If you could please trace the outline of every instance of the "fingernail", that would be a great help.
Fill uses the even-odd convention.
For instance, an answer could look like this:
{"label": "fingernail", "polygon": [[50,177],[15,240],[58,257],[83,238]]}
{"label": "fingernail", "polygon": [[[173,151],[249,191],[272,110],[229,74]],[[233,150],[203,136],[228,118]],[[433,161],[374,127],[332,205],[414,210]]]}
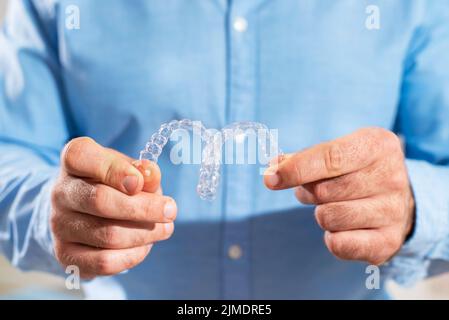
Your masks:
{"label": "fingernail", "polygon": [[279,175],[276,171],[275,169],[271,169],[269,168],[265,173],[265,180],[269,187],[275,187],[279,185],[281,180]]}
{"label": "fingernail", "polygon": [[168,223],[164,224],[164,225],[166,232],[170,234],[170,232],[171,234],[174,228],[174,224],[172,223]]}
{"label": "fingernail", "polygon": [[176,206],[173,200],[169,200],[165,205],[164,210],[164,215],[167,219],[172,220],[175,218],[176,214]]}
{"label": "fingernail", "polygon": [[149,169],[145,169],[143,173],[145,177],[149,177],[151,174],[151,170]]}
{"label": "fingernail", "polygon": [[123,181],[123,186],[127,192],[131,194],[134,193],[138,185],[138,178],[135,176],[126,176]]}

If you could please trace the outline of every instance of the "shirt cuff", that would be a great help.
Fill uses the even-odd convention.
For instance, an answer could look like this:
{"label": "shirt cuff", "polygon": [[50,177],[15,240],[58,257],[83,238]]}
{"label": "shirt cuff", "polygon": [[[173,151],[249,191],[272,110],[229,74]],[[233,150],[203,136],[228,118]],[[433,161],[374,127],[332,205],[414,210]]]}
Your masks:
{"label": "shirt cuff", "polygon": [[435,253],[441,250],[436,250],[443,241],[449,235],[449,192],[449,168],[445,167],[432,165],[425,161],[411,160],[406,160],[410,180],[414,195],[416,211],[415,222],[413,233],[393,259],[382,268],[382,272],[400,284],[405,285],[410,285],[427,276],[429,267],[432,259],[439,258],[444,258],[449,261],[449,256],[443,257],[439,254],[436,257]]}
{"label": "shirt cuff", "polygon": [[[32,216],[29,225],[29,229],[26,234],[24,245],[14,257],[12,264],[21,269],[27,271],[27,270],[47,272],[57,275],[64,275],[63,269],[56,259],[54,252],[54,242],[50,226],[51,204],[51,194],[53,186],[58,175],[58,170],[52,170],[50,177],[41,188],[32,212]],[[48,175],[50,173],[44,173]]]}

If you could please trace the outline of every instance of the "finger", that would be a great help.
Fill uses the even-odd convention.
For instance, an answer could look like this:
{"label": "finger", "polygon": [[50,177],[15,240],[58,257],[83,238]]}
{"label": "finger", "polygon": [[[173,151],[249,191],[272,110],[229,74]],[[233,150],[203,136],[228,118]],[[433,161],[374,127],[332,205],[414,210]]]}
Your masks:
{"label": "finger", "polygon": [[127,161],[127,162],[131,163],[136,160],[114,149],[107,147],[103,147],[108,151],[112,153],[110,154],[112,154]]}
{"label": "finger", "polygon": [[[337,177],[314,182],[303,185],[296,188],[295,194],[299,201],[305,204],[319,204],[331,202],[354,200],[374,196],[385,191],[386,186],[384,181],[400,181],[401,172],[396,172],[392,174],[383,166],[370,166],[361,170]],[[394,187],[390,182],[388,188]],[[394,177],[396,174],[398,177]]]}
{"label": "finger", "polygon": [[134,160],[133,165],[140,171],[144,178],[144,182],[143,191],[147,192],[152,193],[158,192],[160,188],[161,177],[161,173],[158,165],[157,164],[146,159],[135,161]]}
{"label": "finger", "polygon": [[61,215],[54,216],[52,223],[54,236],[65,242],[78,243],[98,248],[111,249],[122,249],[138,247],[169,239],[174,231],[174,227],[173,223],[168,223],[164,224],[158,223],[153,223],[141,224],[125,221],[121,221],[106,219],[80,213],[69,213]]}
{"label": "finger", "polygon": [[347,260],[354,260],[367,262],[374,265],[381,265],[390,259],[400,248],[402,243],[398,236],[393,232],[380,229],[374,230],[361,230],[337,232],[333,233],[326,231],[325,234],[325,243],[330,252],[340,259]]}
{"label": "finger", "polygon": [[142,192],[132,196],[128,196],[115,189],[105,185],[67,176],[62,183],[53,192],[53,201],[57,206],[75,211],[86,213],[101,217],[110,219],[140,222],[167,223],[176,219],[177,211],[176,203],[172,198],[156,194]]}
{"label": "finger", "polygon": [[274,167],[278,165],[286,159],[292,156],[292,154],[280,154],[269,161],[269,167]]}
{"label": "finger", "polygon": [[94,248],[79,244],[73,243],[66,243],[56,242],[55,245],[56,256],[61,264],[65,266],[74,265],[80,268],[81,274],[83,278],[89,278],[94,275],[107,276],[114,275],[134,267],[142,262],[151,250],[152,245],[147,245],[133,248],[116,250],[111,250]]}
{"label": "finger", "polygon": [[321,228],[332,232],[362,229],[374,229],[389,225],[393,222],[396,223],[396,219],[393,214],[390,213],[391,203],[392,200],[388,199],[367,198],[358,200],[330,203],[317,206],[315,210],[315,216],[317,221]]}
{"label": "finger", "polygon": [[61,156],[61,163],[63,168],[70,174],[78,177],[89,178],[107,185],[127,194],[134,194],[142,190],[144,181],[142,176],[138,169],[134,167],[129,159],[125,156],[119,156],[117,151],[113,151],[98,144],[93,140],[89,138],[84,137],[75,139],[69,142],[64,149]]}
{"label": "finger", "polygon": [[383,129],[373,129],[363,129],[344,137],[337,139],[333,141],[320,144],[311,148],[287,157],[279,164],[277,168],[269,168],[264,178],[265,183],[268,188],[277,190],[289,188],[320,180],[336,177],[356,171],[367,167],[379,159],[383,154],[387,153],[400,145],[399,139],[392,133]]}

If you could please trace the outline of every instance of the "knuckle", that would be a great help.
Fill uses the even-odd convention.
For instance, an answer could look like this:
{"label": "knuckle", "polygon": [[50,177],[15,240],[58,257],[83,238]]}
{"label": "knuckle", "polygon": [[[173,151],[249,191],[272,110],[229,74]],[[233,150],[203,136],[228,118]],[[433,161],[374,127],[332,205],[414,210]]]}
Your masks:
{"label": "knuckle", "polygon": [[100,230],[97,237],[99,242],[100,246],[107,248],[118,248],[120,245],[120,231],[119,227],[112,225],[106,225],[108,226],[103,226]]}
{"label": "knuckle", "polygon": [[295,193],[294,193],[297,200],[304,204],[314,204],[316,199],[313,199],[314,196],[312,194],[312,198],[309,194],[309,193],[304,187],[300,186],[295,189]]}
{"label": "knuckle", "polygon": [[69,230],[73,234],[78,234],[78,235],[82,234],[86,232],[86,230],[90,229],[90,225],[89,223],[85,221],[77,215],[68,221],[66,221],[62,224],[62,228],[65,228]]}
{"label": "knuckle", "polygon": [[89,206],[93,211],[98,213],[102,211],[104,207],[104,203],[108,202],[107,197],[107,193],[106,189],[103,185],[99,184],[98,185],[92,186],[91,187],[87,195]]}
{"label": "knuckle", "polygon": [[106,182],[106,184],[113,186],[117,188],[119,187],[119,182],[122,176],[128,169],[131,165],[126,161],[117,156],[111,157],[113,158],[105,157],[99,161],[99,168],[97,174],[102,180]]}
{"label": "knuckle", "polygon": [[[302,166],[301,167],[298,161],[294,161],[293,172],[295,176],[296,181],[303,181],[303,177],[304,175],[303,170],[304,170]],[[282,171],[280,171],[281,173],[282,176]]]}
{"label": "knuckle", "polygon": [[341,171],[343,163],[343,156],[342,152],[341,147],[336,144],[329,144],[325,151],[325,162],[326,170],[330,173],[337,173]]}
{"label": "knuckle", "polygon": [[137,261],[136,265],[139,264],[144,261],[144,260],[148,255],[151,250],[152,246],[148,247],[149,246],[142,248],[141,248]]}
{"label": "knuckle", "polygon": [[58,180],[54,186],[51,193],[51,201],[54,206],[60,201],[58,200],[65,196],[64,187],[63,189],[63,184]]}
{"label": "knuckle", "polygon": [[372,127],[368,128],[365,128],[361,129],[362,134],[363,134],[367,135],[376,140],[383,139],[388,135],[390,131],[384,128],[380,127]]}
{"label": "knuckle", "polygon": [[55,257],[59,264],[65,267],[71,265],[77,265],[77,257],[70,253],[68,253],[69,251],[65,244],[63,242],[59,242],[57,241],[54,246]]}
{"label": "knuckle", "polygon": [[155,205],[154,201],[146,200],[147,201],[143,201],[134,213],[134,215],[136,219],[140,217],[146,221],[150,221],[155,220],[151,218],[154,216],[155,209]]}
{"label": "knuckle", "polygon": [[150,222],[156,222],[164,218],[160,217],[164,214],[163,213],[165,206],[169,201],[173,201],[172,203],[176,205],[176,203],[168,197],[152,197],[154,198],[147,199],[143,202],[136,209],[136,218],[139,218],[142,214],[142,218]]}
{"label": "knuckle", "polygon": [[99,253],[94,263],[94,269],[96,274],[103,275],[109,275],[113,274],[113,262],[114,262],[113,258],[107,251]]}
{"label": "knuckle", "polygon": [[71,178],[67,176],[63,176],[63,177],[60,176],[56,181],[51,191],[51,202],[54,208],[55,207],[63,207],[67,200],[70,195],[71,190],[70,185],[71,187]]}
{"label": "knuckle", "polygon": [[399,151],[397,150],[402,150],[402,144],[400,139],[398,135],[391,131],[384,128],[378,127],[372,127],[368,128],[360,129],[359,133],[365,138],[364,141],[369,144],[371,148],[379,148],[387,152],[391,152],[393,153]]}
{"label": "knuckle", "polygon": [[388,250],[389,255],[391,255],[395,253],[400,250],[401,247],[403,242],[403,239],[399,232],[397,232],[393,234],[387,239],[386,247],[390,250]]}
{"label": "knuckle", "polygon": [[390,144],[392,148],[400,148],[401,146],[401,141],[398,135],[397,136],[394,132],[387,130],[385,130],[384,137],[385,135],[385,140]]}
{"label": "knuckle", "polygon": [[345,256],[344,251],[345,253],[344,247],[344,243],[339,237],[333,236],[332,235],[328,237],[327,245],[330,252],[334,255],[340,258],[342,258]]}
{"label": "knuckle", "polygon": [[149,251],[142,251],[142,252],[135,262],[135,265],[137,265],[143,262],[147,255],[148,255]]}
{"label": "knuckle", "polygon": [[320,205],[322,206],[318,206],[315,213],[317,221],[321,227],[325,230],[329,230],[331,231],[335,229],[337,227],[338,219],[337,219],[339,208],[334,205]]}
{"label": "knuckle", "polygon": [[61,154],[61,162],[69,171],[73,170],[77,167],[77,163],[82,155],[83,153],[83,149],[87,143],[92,143],[93,139],[86,137],[80,137],[72,140],[67,143],[63,150]]}
{"label": "knuckle", "polygon": [[54,249],[55,257],[58,262],[63,265],[65,264],[64,259],[65,261],[64,252],[65,252],[64,247],[61,242],[57,241],[56,241],[54,245]]}
{"label": "knuckle", "polygon": [[50,224],[51,230],[54,236],[58,238],[61,232],[61,222],[60,215],[57,211],[53,210],[52,211],[50,217]]}
{"label": "knuckle", "polygon": [[130,269],[136,266],[142,262],[146,256],[145,252],[146,251],[141,248],[137,248],[134,252],[127,254],[121,257],[121,265],[125,267],[123,268]]}
{"label": "knuckle", "polygon": [[295,197],[301,202],[305,201],[306,200],[304,195],[304,191],[301,189],[303,188],[297,187],[294,192]]}
{"label": "knuckle", "polygon": [[314,195],[315,199],[319,202],[323,202],[327,200],[329,198],[330,192],[330,191],[326,183],[318,183],[314,185],[313,190]]}
{"label": "knuckle", "polygon": [[403,190],[404,188],[405,187],[409,185],[408,177],[402,172],[396,172],[391,175],[388,182],[391,189],[396,190]]}
{"label": "knuckle", "polygon": [[387,130],[381,127],[369,127],[371,128],[362,129],[362,131],[364,131],[368,133],[369,134],[373,135],[375,137],[380,137],[385,134]]}
{"label": "knuckle", "polygon": [[379,266],[383,264],[388,261],[388,257],[381,255],[375,255],[371,257],[368,257],[366,261],[371,265],[374,265]]}
{"label": "knuckle", "polygon": [[354,179],[349,176],[341,176],[333,179],[327,182],[326,181],[326,186],[329,198],[333,198],[335,197],[341,199],[345,199],[349,196],[354,195],[356,189],[360,191],[367,187],[364,186],[366,185],[359,182],[358,179]]}
{"label": "knuckle", "polygon": [[140,233],[135,235],[132,239],[132,246],[135,247],[136,247],[150,243],[151,239],[152,240],[150,232],[143,232],[145,233]]}
{"label": "knuckle", "polygon": [[80,278],[83,280],[93,280],[95,277],[95,275],[93,275],[84,271],[85,270],[80,270]]}
{"label": "knuckle", "polygon": [[120,205],[120,210],[122,215],[127,217],[127,219],[134,221],[139,219],[139,218],[141,211],[148,211],[149,209],[145,207],[137,205],[133,202],[129,200],[125,201],[123,201]]}
{"label": "knuckle", "polygon": [[103,181],[109,181],[107,182],[113,181],[117,173],[114,169],[114,167],[113,162],[107,159],[103,159],[101,162],[100,167],[100,173],[102,173],[102,177]]}
{"label": "knuckle", "polygon": [[374,131],[374,136],[379,140],[383,142],[386,149],[392,151],[396,151],[401,149],[401,141],[398,135],[391,131],[383,128],[375,128]]}
{"label": "knuckle", "polygon": [[[401,238],[394,234],[388,234],[390,235],[385,234],[381,234],[381,238],[379,242],[378,241],[376,246],[373,245],[368,252],[370,252],[370,256],[365,260],[369,263],[373,265],[381,265],[388,261],[400,248],[402,244]],[[379,250],[374,250],[375,247]]]}

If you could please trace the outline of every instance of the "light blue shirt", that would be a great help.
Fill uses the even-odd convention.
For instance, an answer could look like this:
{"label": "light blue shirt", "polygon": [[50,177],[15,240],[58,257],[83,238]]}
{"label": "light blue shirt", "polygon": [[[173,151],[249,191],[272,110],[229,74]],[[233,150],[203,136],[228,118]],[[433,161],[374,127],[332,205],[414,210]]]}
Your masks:
{"label": "light blue shirt", "polygon": [[[416,228],[413,235],[394,259],[383,269],[382,280],[391,277],[402,283],[411,283],[432,273],[449,270],[449,124],[449,1],[445,0],[246,0],[166,0],[162,1],[11,0],[8,17],[0,35],[0,252],[21,269],[63,273],[53,256],[48,219],[51,208],[50,192],[58,171],[59,153],[69,139],[79,136],[90,136],[100,143],[135,157],[161,123],[174,119],[188,118],[201,121],[208,127],[220,128],[231,122],[247,120],[262,122],[279,131],[280,147],[287,152],[294,152],[323,141],[346,135],[361,127],[376,126],[390,129],[404,136],[409,174],[416,199]],[[313,208],[299,205],[291,190],[274,192],[264,188],[258,166],[228,165],[223,167],[223,179],[218,199],[212,203],[201,201],[195,193],[199,166],[171,164],[165,152],[160,161],[164,192],[176,199],[179,211],[174,238],[157,245],[143,263],[125,274],[93,281],[86,285],[88,295],[98,298],[106,287],[110,296],[153,299],[214,298],[376,298],[384,296],[383,290],[367,290],[365,264],[337,260],[324,247],[321,230],[314,221]],[[80,29],[67,28],[66,23],[69,4],[80,9]],[[368,5],[376,5],[380,13],[380,29],[366,27]],[[233,245],[241,246],[242,257],[231,259],[227,251]]]}

